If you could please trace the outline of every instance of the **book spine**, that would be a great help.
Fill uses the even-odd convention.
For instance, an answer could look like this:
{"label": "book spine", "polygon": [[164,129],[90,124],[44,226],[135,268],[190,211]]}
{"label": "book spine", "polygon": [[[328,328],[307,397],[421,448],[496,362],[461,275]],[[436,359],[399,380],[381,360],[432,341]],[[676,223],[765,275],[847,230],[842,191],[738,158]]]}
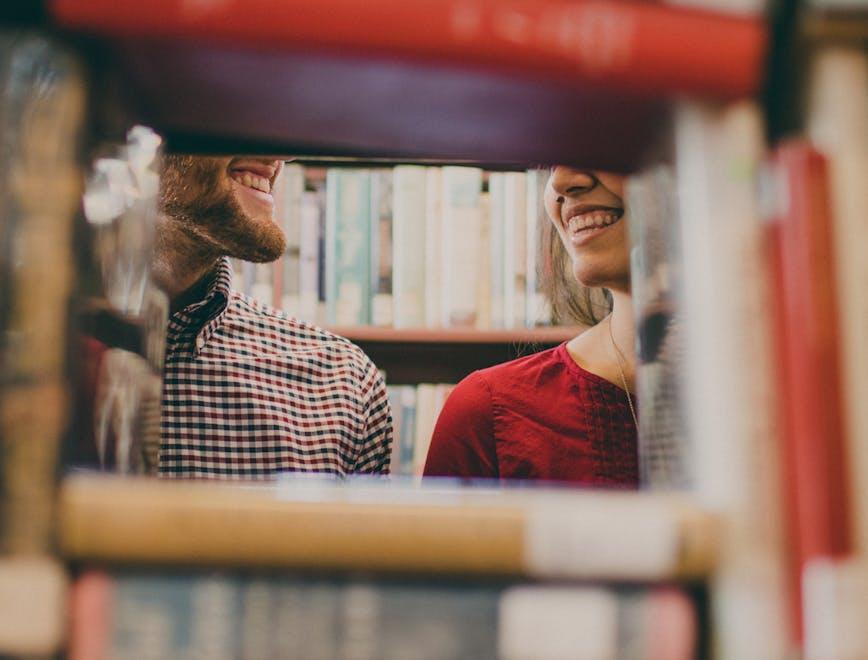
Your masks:
{"label": "book spine", "polygon": [[805,637],[804,654],[805,660],[845,660],[865,657],[868,652],[868,631],[864,624],[864,614],[868,609],[868,566],[863,557],[854,556],[849,558],[830,559],[824,558],[809,561],[804,572]]}
{"label": "book spine", "polygon": [[[605,658],[628,657],[638,660],[686,660],[695,656],[698,626],[694,603],[685,591],[666,587],[610,589],[580,586],[538,586],[503,584],[443,584],[280,578],[252,575],[170,575],[106,574],[91,572],[83,576],[76,587],[100,606],[97,616],[110,622],[102,649],[86,660],[101,657],[160,657],[269,658],[339,658],[394,659],[412,657],[416,660],[513,659]],[[84,660],[85,656],[71,654],[71,660]],[[666,625],[656,629],[651,626],[656,621]]]}
{"label": "book spine", "polygon": [[390,458],[390,475],[401,475],[400,469],[401,431],[403,420],[403,410],[401,406],[401,386],[393,385],[387,385],[387,393],[392,416],[393,439]]}
{"label": "book spine", "polygon": [[527,193],[525,177],[523,173],[510,172],[505,174],[504,229],[504,319],[505,327],[510,328],[524,327],[526,322],[526,261],[527,247],[526,243],[527,231]]}
{"label": "book spine", "polygon": [[[686,101],[677,106],[674,122],[675,162],[678,185],[678,219],[682,244],[685,348],[684,392],[691,452],[689,480],[700,501],[728,515],[732,522],[722,553],[721,566],[713,584],[716,641],[721,657],[783,657],[792,643],[786,625],[783,571],[780,560],[783,542],[780,521],[779,462],[774,415],[775,392],[770,337],[772,322],[767,285],[757,180],[765,150],[760,109],[751,101],[724,105]],[[755,605],[749,609],[743,606],[748,599]]]}
{"label": "book spine", "polygon": [[476,323],[476,317],[478,308],[477,285],[479,278],[479,254],[483,248],[480,238],[482,219],[480,200],[482,185],[482,171],[476,168],[458,167],[443,167],[442,229],[440,262],[441,266],[441,315],[440,324],[444,327],[473,327]]}
{"label": "book spine", "polygon": [[443,173],[441,167],[428,167],[426,175],[425,230],[425,286],[424,301],[425,309],[424,326],[431,328],[440,327],[441,323],[440,304],[441,306],[442,268],[441,255],[443,227],[442,205],[443,201]]}
{"label": "book spine", "polygon": [[787,418],[788,437],[782,438],[783,460],[791,471],[791,531],[793,584],[796,590],[795,602],[801,602],[801,572],[812,559],[843,556],[852,550],[846,463],[845,412],[841,382],[834,242],[826,159],[805,142],[789,141],[777,147],[772,158],[772,183],[776,184],[777,202],[774,238],[778,239],[779,273],[781,321],[778,325],[783,351],[781,415]]}
{"label": "book spine", "polygon": [[394,326],[398,328],[419,327],[424,325],[425,312],[426,262],[426,244],[424,216],[426,207],[426,169],[418,166],[396,166],[394,170],[393,203],[393,274]]}
{"label": "book spine", "polygon": [[491,327],[497,329],[506,328],[504,311],[505,307],[505,239],[506,229],[505,206],[505,174],[501,172],[492,172],[489,176],[489,204],[490,226],[489,234],[490,258],[490,273],[489,277],[491,285],[490,297],[491,317]]}
{"label": "book spine", "polygon": [[236,258],[230,258],[230,262],[233,274],[232,283],[233,289],[240,292],[243,292],[245,287],[244,276],[243,262]]}
{"label": "book spine", "polygon": [[67,611],[67,576],[63,566],[57,560],[42,556],[17,556],[0,558],[0,601],[3,605],[3,615],[0,619],[0,652],[5,657],[52,657],[61,649],[65,634]]}
{"label": "book spine", "polygon": [[321,231],[324,213],[322,195],[315,191],[305,191],[301,197],[299,250],[300,254],[299,293],[299,318],[313,323],[316,319],[319,300],[319,282]]}
{"label": "book spine", "polygon": [[401,386],[400,402],[401,410],[401,424],[398,432],[400,440],[400,450],[399,475],[412,475],[416,461],[414,455],[414,451],[416,444],[417,408],[417,387],[409,385]]}
{"label": "book spine", "polygon": [[526,248],[526,288],[525,297],[527,309],[525,317],[527,326],[532,327],[551,324],[551,314],[541,288],[542,238],[544,225],[549,223],[544,206],[544,196],[548,175],[546,171],[531,169],[526,172],[527,192],[527,225]]}
{"label": "book spine", "polygon": [[284,165],[281,177],[281,191],[275,213],[286,238],[286,246],[283,256],[274,264],[273,283],[273,307],[284,310],[290,317],[299,317],[301,310],[301,267],[302,197],[304,193],[304,169],[300,165],[288,163]]}
{"label": "book spine", "polygon": [[418,476],[422,475],[434,427],[437,417],[437,385],[424,383],[417,386],[416,393],[415,439],[413,451],[413,474]]}
{"label": "book spine", "polygon": [[240,261],[240,266],[243,273],[241,280],[243,283],[242,293],[248,296],[252,296],[257,281],[256,274],[256,264],[246,261]]}
{"label": "book spine", "polygon": [[850,492],[853,508],[854,545],[860,554],[868,556],[868,490],[865,486],[865,475],[868,469],[868,410],[864,403],[868,398],[868,321],[868,263],[863,248],[868,237],[865,221],[868,216],[868,136],[868,56],[863,49],[826,46],[817,50],[811,64],[807,117],[809,138],[827,156],[833,222],[841,349],[846,358],[842,363],[846,404]]}
{"label": "book spine", "polygon": [[[81,65],[72,54],[46,38],[33,35],[6,32],[0,36],[0,91],[4,109],[0,123],[0,308],[0,548],[0,554],[43,555],[53,550],[57,468],[61,442],[67,428],[70,397],[67,362],[71,354],[69,314],[78,264],[73,256],[75,218],[82,199],[82,174],[78,150],[84,136],[86,85]],[[22,604],[6,600],[15,608]]]}
{"label": "book spine", "polygon": [[685,367],[684,360],[683,305],[677,280],[683,271],[681,259],[676,198],[676,180],[671,166],[659,165],[629,179],[626,188],[631,250],[631,289],[636,329],[636,383],[638,398],[642,403],[642,414],[639,420],[639,447],[641,482],[643,487],[651,489],[688,489],[692,485],[690,470],[692,454],[684,417],[685,409],[681,378]]}
{"label": "book spine", "polygon": [[272,305],[274,298],[274,283],[275,273],[278,272],[275,263],[259,263],[252,264],[253,282],[250,288],[250,295],[255,299],[265,304]]}
{"label": "book spine", "polygon": [[603,3],[592,1],[548,0],[530,3],[519,0],[479,0],[447,7],[435,0],[406,3],[396,0],[378,0],[361,6],[353,0],[324,0],[313,9],[301,0],[260,2],[252,13],[242,0],[192,5],[181,0],[156,0],[119,11],[111,0],[55,0],[49,6],[56,21],[62,26],[99,32],[218,39],[231,43],[295,48],[332,47],[374,54],[395,55],[423,60],[553,76],[571,81],[597,81],[611,86],[664,93],[681,92],[739,97],[758,90],[765,44],[764,26],[758,18],[744,18],[669,6],[634,2]]}
{"label": "book spine", "polygon": [[477,270],[477,278],[475,296],[476,304],[475,328],[482,330],[487,330],[491,328],[491,291],[490,234],[491,230],[490,193],[484,189],[479,198],[479,235],[476,272]]}
{"label": "book spine", "polygon": [[377,170],[372,175],[371,214],[372,219],[371,246],[371,323],[376,326],[391,326],[393,321],[392,267],[393,199],[392,189],[394,176],[391,170]]}
{"label": "book spine", "polygon": [[346,326],[367,325],[370,321],[370,273],[369,258],[371,174],[368,170],[333,169],[327,174],[326,237],[326,299],[328,324]]}

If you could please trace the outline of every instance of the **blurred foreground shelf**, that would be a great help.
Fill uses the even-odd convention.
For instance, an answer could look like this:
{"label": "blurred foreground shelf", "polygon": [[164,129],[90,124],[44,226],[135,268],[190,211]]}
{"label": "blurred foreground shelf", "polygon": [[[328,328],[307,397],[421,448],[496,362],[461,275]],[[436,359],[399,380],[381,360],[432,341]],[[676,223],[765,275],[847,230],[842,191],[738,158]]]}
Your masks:
{"label": "blurred foreground shelf", "polygon": [[428,159],[510,164],[565,163],[623,172],[634,171],[652,156],[667,116],[668,98],[683,93],[727,99],[749,96],[760,88],[766,33],[762,18],[625,0],[608,2],[548,0],[533,3],[484,0],[473,2],[377,0],[361,3],[351,0],[271,0],[192,3],[175,0],[120,4],[106,0],[53,0],[47,4],[54,25],[84,39],[103,91],[115,89],[117,106],[103,109],[104,131],[121,131],[129,120],[147,123],[167,137],[169,150],[216,153],[264,152],[303,156],[349,156],[401,160]]}

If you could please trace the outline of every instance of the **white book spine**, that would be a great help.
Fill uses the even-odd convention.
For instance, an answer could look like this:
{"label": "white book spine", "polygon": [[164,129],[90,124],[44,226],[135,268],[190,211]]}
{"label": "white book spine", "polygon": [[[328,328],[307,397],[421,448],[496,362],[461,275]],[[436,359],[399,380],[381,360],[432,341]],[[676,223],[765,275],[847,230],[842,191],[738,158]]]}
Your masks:
{"label": "white book spine", "polygon": [[477,285],[479,277],[479,254],[482,248],[480,239],[482,215],[480,199],[482,184],[482,172],[479,168],[456,167],[443,167],[442,229],[441,244],[441,325],[445,327],[471,327],[475,325],[478,306],[477,299]]}
{"label": "white book spine", "polygon": [[335,300],[337,285],[337,278],[335,265],[337,252],[337,233],[340,173],[336,170],[329,169],[326,176],[325,229],[324,240],[324,276],[325,306],[325,323],[331,325],[335,323]]}
{"label": "white book spine", "polygon": [[255,299],[266,304],[271,305],[273,300],[273,290],[274,264],[270,263],[256,263],[253,269],[254,276],[253,283],[250,288],[250,295]]}
{"label": "white book spine", "polygon": [[370,218],[370,171],[362,169],[330,170],[327,176],[326,269],[326,302],[328,323],[340,326],[367,325],[370,321],[370,287],[369,244],[371,227]]}
{"label": "white book spine", "polygon": [[526,177],[527,188],[526,199],[527,203],[526,246],[526,286],[525,293],[526,309],[525,319],[528,327],[551,324],[551,315],[547,302],[540,288],[540,267],[543,257],[541,240],[543,224],[549,222],[544,209],[544,195],[547,173],[537,169],[527,170]]}
{"label": "white book spine", "polygon": [[489,176],[489,235],[490,257],[489,273],[490,287],[490,324],[492,328],[499,329],[505,327],[504,317],[505,274],[505,237],[506,233],[505,208],[505,174],[501,172],[492,172]]}
{"label": "white book spine", "polygon": [[303,192],[299,219],[300,229],[299,248],[300,252],[299,295],[299,308],[298,317],[312,323],[316,320],[319,295],[320,225],[323,209],[320,197],[316,191]]}
{"label": "white book spine", "polygon": [[565,660],[575,658],[584,658],[596,660],[614,660],[618,657],[619,625],[618,597],[614,591],[600,588],[520,586],[508,589],[502,596],[499,604],[498,657],[504,660]]}
{"label": "white book spine", "polygon": [[425,227],[427,174],[425,167],[401,165],[394,168],[393,193],[393,322],[397,329],[424,326],[426,273],[425,268],[426,252]]}
{"label": "white book spine", "polygon": [[273,303],[294,318],[300,315],[300,278],[301,220],[302,196],[304,192],[304,170],[302,166],[290,163],[285,165],[281,174],[283,190],[280,195],[281,207],[278,211],[282,228],[286,237],[286,249],[274,276],[280,279],[280,298]]}
{"label": "white book spine", "polygon": [[806,565],[803,575],[803,596],[805,620],[804,640],[805,660],[858,660],[868,657],[868,628],[865,624],[868,613],[868,565],[863,558],[844,558],[836,560],[822,558],[813,560]]}
{"label": "white book spine", "polygon": [[16,656],[53,656],[60,648],[65,638],[70,594],[67,575],[63,566],[55,560],[36,556],[7,556],[0,559],[0,604],[3,614],[0,618],[0,654]]}
{"label": "white book spine", "polygon": [[243,287],[242,291],[245,295],[252,296],[253,289],[256,279],[255,264],[247,261],[240,261],[241,269],[243,273],[242,281],[243,283]]}
{"label": "white book spine", "polygon": [[835,47],[818,50],[813,63],[809,96],[808,131],[812,140],[828,159],[836,259],[839,320],[843,353],[847,358],[842,360],[847,429],[851,492],[856,546],[861,555],[868,555],[868,424],[868,281],[868,258],[865,253],[868,242],[868,53],[858,48]]}
{"label": "white book spine", "polygon": [[416,396],[415,441],[413,455],[413,475],[422,476],[436,420],[437,385],[425,383],[417,385]]}
{"label": "white book spine", "polygon": [[490,193],[485,191],[480,197],[480,225],[478,251],[476,258],[478,260],[477,271],[476,303],[477,308],[475,328],[486,330],[492,328],[491,319],[492,310],[491,297],[491,251],[489,247],[491,228]]}
{"label": "white book spine", "polygon": [[442,273],[441,255],[442,213],[442,192],[443,180],[441,167],[429,167],[426,172],[427,184],[426,191],[425,224],[425,316],[424,325],[431,328],[440,326],[441,281]]}
{"label": "white book spine", "polygon": [[392,215],[393,193],[392,195],[393,175],[392,170],[376,170],[372,173],[371,206],[370,264],[371,292],[371,323],[376,326],[387,327],[393,325],[392,267],[392,234],[393,228]]}
{"label": "white book spine", "polygon": [[[727,106],[687,102],[678,105],[675,120],[675,146],[684,273],[683,284],[686,339],[685,396],[695,490],[701,502],[727,515],[731,522],[722,551],[723,563],[715,579],[719,583],[740,584],[753,591],[747,595],[719,588],[714,605],[720,657],[782,657],[786,649],[783,583],[780,577],[781,536],[778,467],[769,307],[762,227],[756,191],[758,171],[765,153],[760,108],[748,101]],[[778,572],[763,584],[740,579],[739,572],[766,559],[769,569]],[[765,616],[749,615],[742,602],[749,599],[767,605]]]}
{"label": "white book spine", "polygon": [[507,328],[523,327],[525,323],[526,307],[526,255],[527,215],[526,182],[524,173],[510,172],[505,175],[505,190],[504,223],[505,230],[504,247],[505,252],[504,265],[504,323]]}
{"label": "white book spine", "polygon": [[244,270],[243,262],[239,259],[235,258],[231,258],[230,261],[233,273],[233,280],[232,285],[233,289],[243,293],[245,289]]}

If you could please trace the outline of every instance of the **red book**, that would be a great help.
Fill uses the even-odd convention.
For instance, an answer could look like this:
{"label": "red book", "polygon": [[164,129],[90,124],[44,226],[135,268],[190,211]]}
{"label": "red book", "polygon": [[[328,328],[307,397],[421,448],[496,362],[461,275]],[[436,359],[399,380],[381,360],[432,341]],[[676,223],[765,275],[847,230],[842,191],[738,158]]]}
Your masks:
{"label": "red book", "polygon": [[[801,577],[805,564],[813,558],[845,556],[851,549],[851,537],[845,447],[845,431],[841,378],[832,217],[829,201],[827,164],[825,158],[805,142],[791,141],[776,148],[772,163],[779,205],[769,229],[774,304],[777,313],[776,338],[780,381],[781,452],[794,598],[794,611],[801,604]],[[800,615],[795,622],[800,632],[803,621]]]}
{"label": "red book", "polygon": [[109,35],[196,38],[269,49],[329,49],[351,54],[382,55],[489,68],[549,77],[565,82],[610,84],[616,88],[659,93],[683,92],[735,97],[751,94],[759,88],[766,37],[762,20],[632,0],[322,0],[222,0],[218,1],[156,0],[120,3],[115,0],[51,0],[48,7],[57,23],[63,27]]}

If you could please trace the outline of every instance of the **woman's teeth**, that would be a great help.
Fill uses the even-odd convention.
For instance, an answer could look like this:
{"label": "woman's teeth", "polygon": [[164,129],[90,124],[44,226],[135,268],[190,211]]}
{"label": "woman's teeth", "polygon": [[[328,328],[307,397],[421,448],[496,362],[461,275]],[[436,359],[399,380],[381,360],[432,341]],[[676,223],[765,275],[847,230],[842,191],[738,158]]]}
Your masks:
{"label": "woman's teeth", "polygon": [[599,228],[613,224],[619,219],[620,215],[614,212],[602,212],[598,211],[574,216],[569,219],[567,224],[570,232],[576,232],[589,229]]}
{"label": "woman's teeth", "polygon": [[231,174],[232,179],[245,186],[267,193],[271,193],[271,187],[269,179],[247,172],[242,173],[237,172]]}

